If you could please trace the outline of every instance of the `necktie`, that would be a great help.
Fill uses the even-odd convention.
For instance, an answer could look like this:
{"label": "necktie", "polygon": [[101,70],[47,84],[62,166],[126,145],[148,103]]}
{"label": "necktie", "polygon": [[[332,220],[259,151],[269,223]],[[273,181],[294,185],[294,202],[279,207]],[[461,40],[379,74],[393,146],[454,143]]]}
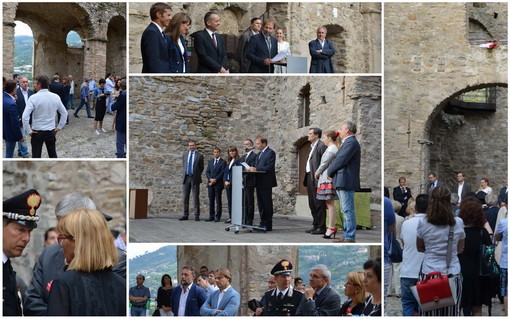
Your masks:
{"label": "necktie", "polygon": [[270,37],[266,37],[266,41],[269,53],[270,51],[271,53],[271,41]]}
{"label": "necktie", "polygon": [[217,48],[218,47],[215,35],[215,33],[212,33],[212,39],[215,47]]}
{"label": "necktie", "polygon": [[215,167],[218,161],[218,159],[215,159],[214,163],[214,167]]}
{"label": "necktie", "polygon": [[314,301],[317,297],[319,295],[316,293],[314,293],[313,298]]}
{"label": "necktie", "polygon": [[404,187],[401,187],[402,192],[405,193],[405,191]]}
{"label": "necktie", "polygon": [[194,152],[192,151],[189,158],[188,162],[187,175],[192,175],[192,171],[193,159]]}
{"label": "necktie", "polygon": [[283,293],[280,291],[278,295],[278,299],[280,302],[283,298]]}

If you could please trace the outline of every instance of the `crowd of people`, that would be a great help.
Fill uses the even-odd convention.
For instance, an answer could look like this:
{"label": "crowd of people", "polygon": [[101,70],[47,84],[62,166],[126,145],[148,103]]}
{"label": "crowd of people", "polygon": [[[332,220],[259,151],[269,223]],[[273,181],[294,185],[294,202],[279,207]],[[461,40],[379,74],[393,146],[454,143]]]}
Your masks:
{"label": "crowd of people", "polygon": [[[142,34],[141,43],[141,49],[143,64],[142,73],[190,73],[189,60],[189,56],[185,37],[191,23],[191,18],[185,13],[180,12],[172,16],[172,8],[166,3],[154,3],[150,9],[150,17],[152,21]],[[277,27],[277,22],[273,19],[263,20],[257,16],[250,20],[250,26],[240,36],[237,46],[236,59],[239,65],[239,73],[286,73],[286,58],[291,55],[291,46],[285,39],[285,30]],[[215,12],[207,12],[204,16],[204,29],[193,34],[194,47],[198,61],[197,73],[233,73],[232,69],[228,69],[227,62],[227,53],[222,36],[218,32],[220,28],[220,15]],[[311,59],[309,73],[334,73],[333,57],[336,52],[332,42],[326,39],[327,33],[327,27],[321,26],[317,28],[317,39],[309,41],[309,51]]]}
{"label": "crowd of people", "polygon": [[[490,316],[493,303],[492,299],[498,297],[503,304],[504,314],[508,314],[507,296],[508,242],[507,206],[508,192],[507,185],[501,188],[498,197],[489,185],[489,178],[482,178],[478,189],[474,191],[461,171],[456,174],[457,183],[448,187],[437,179],[437,174],[430,172],[428,176],[427,192],[414,197],[403,176],[399,178],[399,185],[393,189],[393,200],[390,199],[389,189],[385,188],[384,216],[385,274],[385,295],[398,295],[401,299],[403,316],[427,315],[446,316],[482,316],[482,306],[487,306]],[[452,293],[456,304],[429,311],[423,311],[411,288],[428,275],[435,272],[450,276]],[[402,258],[395,254],[394,247],[402,248]]]}
{"label": "crowd of people", "polygon": [[[103,120],[106,113],[114,116],[111,131],[116,131],[117,135],[116,156],[120,158],[125,158],[126,152],[126,101],[127,87],[125,78],[115,77],[110,73],[96,83],[91,73],[80,86],[80,104],[76,107],[74,106],[75,92],[76,85],[71,75],[61,78],[57,73],[53,76],[51,82],[47,76],[39,76],[34,79],[34,90],[30,89],[28,78],[14,74],[12,81],[3,79],[3,135],[6,145],[5,158],[14,158],[16,143],[18,147],[18,156],[24,158],[31,157],[26,137],[30,136],[31,154],[33,158],[41,158],[43,145],[45,145],[50,158],[57,158],[56,141],[57,132],[64,129],[66,125],[72,125],[69,119],[69,109],[75,109],[73,113],[74,117],[79,118],[79,112],[85,106],[88,118],[94,118],[94,131],[97,136],[110,131],[103,127]],[[91,110],[95,110],[95,116],[92,116]]]}
{"label": "crowd of people", "polygon": [[[241,157],[236,146],[229,146],[226,160],[221,157],[221,150],[217,146],[213,150],[213,156],[205,167],[203,154],[199,152],[195,141],[188,141],[188,150],[182,156],[183,177],[184,213],[180,220],[189,220],[190,210],[189,203],[191,194],[194,201],[194,211],[195,221],[200,221],[200,186],[204,169],[208,191],[209,203],[209,216],[205,222],[220,222],[222,217],[222,192],[226,189],[228,204],[228,218],[223,222],[232,223],[232,174],[234,166],[241,166],[245,169],[243,199],[243,225],[254,226],[255,191],[257,196],[258,209],[260,216],[260,223],[254,230],[273,231],[273,211],[272,188],[278,186],[275,172],[276,154],[268,145],[267,138],[260,136],[255,139],[255,143],[250,139],[246,139],[243,143],[245,153]],[[340,125],[339,132],[327,131],[322,138],[322,130],[318,128],[310,128],[308,136],[311,148],[307,161],[304,184],[308,191],[309,205],[313,219],[313,226],[305,232],[316,235],[322,235],[326,239],[335,238],[338,230],[335,226],[335,219],[338,213],[333,201],[339,198],[343,221],[344,233],[339,242],[355,243],[356,227],[356,218],[354,208],[354,192],[360,188],[360,161],[361,153],[360,146],[355,137],[357,131],[355,123],[348,121]],[[326,228],[326,206],[329,211],[329,226]]]}
{"label": "crowd of people", "polygon": [[[380,258],[367,260],[363,266],[363,270],[356,271],[349,273],[344,284],[347,300],[342,304],[340,295],[331,286],[331,272],[326,265],[319,264],[311,267],[309,277],[309,285],[304,285],[302,278],[296,277],[293,281],[292,274],[293,266],[289,260],[283,259],[276,264],[271,271],[271,275],[268,280],[268,289],[260,298],[245,301],[253,316],[381,316],[381,269]],[[161,285],[157,291],[156,302],[157,306],[153,313],[148,315],[159,316],[238,316],[241,303],[241,296],[232,286],[232,272],[224,267],[210,272],[207,266],[202,266],[199,273],[191,266],[183,266],[180,275],[180,285],[173,287],[171,278],[168,274],[164,274],[161,279]],[[136,279],[136,285],[129,289],[129,297],[131,312],[131,316],[146,316],[150,308],[151,290],[144,285],[145,278],[143,274],[137,274]]]}
{"label": "crowd of people", "polygon": [[18,280],[11,263],[12,258],[20,257],[30,241],[31,231],[36,228],[41,216],[37,215],[37,211],[43,204],[43,198],[34,188],[3,201],[3,316],[44,316],[48,315],[87,316],[126,316],[126,305],[125,297],[126,285],[125,236],[113,237],[107,222],[113,218],[100,212],[93,201],[88,197],[80,193],[71,193],[63,197],[55,207],[55,213],[58,223],[56,228],[50,228],[45,234],[45,245],[34,267],[31,282],[23,296],[19,288],[21,284]]}

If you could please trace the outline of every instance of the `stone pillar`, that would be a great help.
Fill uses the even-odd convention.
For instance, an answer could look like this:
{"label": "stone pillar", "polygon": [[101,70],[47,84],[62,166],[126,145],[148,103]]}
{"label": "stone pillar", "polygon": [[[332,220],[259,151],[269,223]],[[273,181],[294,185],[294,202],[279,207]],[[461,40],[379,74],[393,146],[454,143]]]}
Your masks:
{"label": "stone pillar", "polygon": [[67,63],[66,59],[67,45],[65,41],[65,35],[61,32],[52,34],[49,29],[35,30],[33,30],[34,42],[33,71],[33,77],[44,75],[48,76],[51,82],[53,74],[57,73],[62,77],[67,71]]}
{"label": "stone pillar", "polygon": [[3,3],[3,75],[7,80],[11,79],[14,72],[14,31],[15,25],[14,21],[16,13],[17,3]]}
{"label": "stone pillar", "polygon": [[274,265],[282,259],[289,259],[294,266],[293,273],[298,273],[298,246],[186,246],[177,246],[177,257],[178,263],[177,267],[178,279],[180,281],[180,271],[184,265],[191,265],[198,271],[201,266],[206,265],[211,271],[220,268],[228,268],[232,274],[232,287],[241,294],[241,306],[238,314],[242,316],[247,316],[252,314],[247,305],[248,301],[255,298],[259,300],[263,294],[267,289],[267,280]]}
{"label": "stone pillar", "polygon": [[91,38],[89,39],[83,40],[84,44],[84,53],[83,74],[87,75],[92,72],[96,80],[102,78],[106,75],[106,63],[107,41],[105,38]]}

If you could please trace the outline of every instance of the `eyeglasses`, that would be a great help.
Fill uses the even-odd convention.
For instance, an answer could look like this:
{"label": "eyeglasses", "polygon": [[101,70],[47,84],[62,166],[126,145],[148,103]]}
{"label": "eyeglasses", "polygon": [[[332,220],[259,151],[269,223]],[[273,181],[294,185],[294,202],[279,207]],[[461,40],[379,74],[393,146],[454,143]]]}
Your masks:
{"label": "eyeglasses", "polygon": [[347,287],[349,285],[356,286],[358,285],[350,282],[346,282],[344,285],[344,287]]}
{"label": "eyeglasses", "polygon": [[69,240],[73,239],[73,236],[69,236],[60,234],[57,238],[58,243],[61,247],[62,246],[65,239],[69,239]]}

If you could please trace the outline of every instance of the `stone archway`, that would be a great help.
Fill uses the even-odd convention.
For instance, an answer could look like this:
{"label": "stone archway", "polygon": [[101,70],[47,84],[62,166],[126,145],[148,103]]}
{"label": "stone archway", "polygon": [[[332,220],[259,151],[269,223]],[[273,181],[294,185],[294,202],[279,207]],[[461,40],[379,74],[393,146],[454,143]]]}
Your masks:
{"label": "stone archway", "polygon": [[[106,47],[106,72],[122,76],[127,75],[126,70],[126,40],[126,19],[121,16],[114,16],[110,21],[108,25],[107,37],[108,41]],[[96,75],[102,77],[106,74]]]}
{"label": "stone archway", "polygon": [[426,123],[421,155],[423,172],[436,172],[439,179],[450,187],[456,183],[455,172],[463,171],[467,181],[473,185],[478,185],[478,181],[483,177],[488,177],[494,181],[493,187],[499,188],[503,186],[501,176],[506,176],[507,164],[507,115],[508,93],[507,84],[497,83],[486,83],[463,89],[453,94],[444,100],[434,109]]}
{"label": "stone archway", "polygon": [[326,39],[332,41],[336,51],[335,55],[333,57],[333,62],[335,73],[345,73],[347,69],[346,62],[346,47],[345,32],[344,28],[340,26],[335,24],[336,25],[324,25],[327,29],[327,34]]}

